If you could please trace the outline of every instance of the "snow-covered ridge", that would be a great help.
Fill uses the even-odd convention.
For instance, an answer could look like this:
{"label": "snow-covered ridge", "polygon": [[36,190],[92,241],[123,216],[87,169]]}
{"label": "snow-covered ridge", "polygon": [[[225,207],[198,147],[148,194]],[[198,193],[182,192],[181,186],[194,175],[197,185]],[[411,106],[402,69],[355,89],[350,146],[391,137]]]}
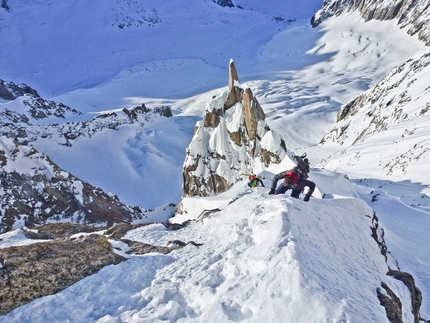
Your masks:
{"label": "snow-covered ridge", "polygon": [[430,46],[430,0],[422,0],[418,1],[414,0],[391,0],[385,1],[377,0],[361,1],[339,0],[325,0],[321,9],[316,13],[312,19],[312,24],[316,26],[326,19],[332,16],[339,16],[344,12],[348,12],[357,10],[367,20],[373,19],[382,20],[389,20],[393,19],[397,20],[401,28],[407,28],[409,34],[413,35],[417,34],[419,38]]}
{"label": "snow-covered ridge", "polygon": [[0,99],[9,100],[13,100],[20,96],[27,95],[25,94],[30,94],[36,97],[40,97],[36,90],[25,84],[16,84],[12,82],[7,82],[1,79],[0,80]]}
{"label": "snow-covered ridge", "polygon": [[[0,123],[2,127],[0,131],[0,135],[16,139],[21,143],[25,143],[34,142],[40,140],[54,140],[60,145],[71,146],[73,141],[81,137],[85,137],[90,138],[96,134],[106,129],[116,130],[120,125],[138,123],[142,125],[158,117],[172,117],[172,110],[166,106],[147,108],[144,104],[128,109],[127,108],[106,112],[101,114],[88,121],[69,122],[60,124],[56,123],[45,125],[31,125],[31,122],[37,121],[37,117],[43,114],[45,120],[48,116],[62,117],[61,112],[70,110],[65,110],[64,105],[51,101],[50,106],[59,107],[52,112],[46,113],[47,109],[42,108],[41,110],[34,109],[34,105],[28,103],[28,101],[34,102],[38,98],[30,97],[31,98],[19,97],[14,104],[28,106],[29,110],[21,114],[8,110],[6,104],[4,112],[0,113]],[[70,111],[74,114],[83,114],[75,110]]]}
{"label": "snow-covered ridge", "polygon": [[34,224],[41,224],[51,222],[69,222],[81,224],[87,224],[110,225],[114,223],[135,221],[152,222],[154,214],[159,218],[165,214],[165,218],[172,214],[174,205],[154,211],[137,207],[130,207],[121,202],[116,195],[103,192],[100,188],[92,186],[60,168],[45,155],[40,153],[32,147],[21,145],[16,141],[0,136],[0,176],[1,180],[0,195],[0,232],[6,232],[12,229]]}
{"label": "snow-covered ridge", "polygon": [[341,161],[347,159],[350,166],[369,163],[368,158],[361,160],[363,156],[370,154],[374,147],[387,147],[384,154],[372,156],[379,158],[370,162],[369,168],[372,173],[383,172],[388,176],[396,178],[408,174],[408,178],[419,180],[425,184],[430,185],[420,174],[426,171],[430,157],[430,135],[427,128],[430,123],[430,108],[428,80],[430,76],[430,52],[412,58],[393,70],[375,86],[342,107],[338,114],[338,121],[333,130],[323,138],[322,144],[327,145],[332,143],[341,145],[341,152],[327,159],[323,164],[333,166],[341,166]]}

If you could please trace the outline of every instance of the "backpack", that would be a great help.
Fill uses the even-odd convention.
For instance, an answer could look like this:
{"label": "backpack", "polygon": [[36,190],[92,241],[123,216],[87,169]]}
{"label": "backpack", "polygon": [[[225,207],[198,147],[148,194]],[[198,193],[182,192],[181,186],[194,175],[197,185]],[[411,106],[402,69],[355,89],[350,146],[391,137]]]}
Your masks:
{"label": "backpack", "polygon": [[297,166],[294,168],[298,168],[298,169],[302,175],[303,173],[306,177],[310,170],[310,163],[308,159],[307,157],[306,159],[307,154],[305,153],[300,156],[294,156]]}

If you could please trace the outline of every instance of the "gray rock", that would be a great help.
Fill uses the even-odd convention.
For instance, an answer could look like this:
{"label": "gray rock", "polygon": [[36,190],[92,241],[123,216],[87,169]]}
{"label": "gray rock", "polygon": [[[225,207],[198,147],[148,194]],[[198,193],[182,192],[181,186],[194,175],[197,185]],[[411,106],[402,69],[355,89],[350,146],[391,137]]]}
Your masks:
{"label": "gray rock", "polygon": [[3,265],[0,269],[0,315],[4,315],[10,311],[39,297],[57,293],[84,278],[95,273],[105,266],[122,262],[125,258],[117,254],[113,253],[112,246],[104,236],[94,234],[74,239],[61,239],[24,246],[0,249],[0,259]]}

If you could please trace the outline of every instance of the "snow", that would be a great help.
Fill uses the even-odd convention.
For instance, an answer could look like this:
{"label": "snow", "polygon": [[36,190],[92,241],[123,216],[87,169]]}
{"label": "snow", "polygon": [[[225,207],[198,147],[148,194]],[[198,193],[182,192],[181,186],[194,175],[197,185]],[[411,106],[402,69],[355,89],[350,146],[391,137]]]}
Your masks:
{"label": "snow", "polygon": [[[318,28],[311,28],[309,21],[323,1],[236,1],[242,8],[222,8],[209,1],[133,1],[99,2],[69,1],[55,2],[43,1],[10,2],[11,13],[0,10],[0,78],[30,85],[44,98],[61,102],[85,114],[84,119],[105,111],[144,104],[151,107],[169,105],[174,111],[174,118],[158,118],[144,125],[123,125],[115,131],[106,130],[91,138],[80,138],[70,147],[59,147],[55,140],[40,140],[34,145],[67,172],[118,196],[127,204],[153,208],[180,201],[184,212],[171,220],[178,223],[191,219],[191,223],[182,230],[168,232],[163,225],[155,223],[129,232],[126,238],[162,246],[175,239],[203,243],[198,247],[191,244],[168,255],[153,254],[133,256],[121,264],[108,266],[57,294],[37,299],[1,317],[0,322],[230,322],[388,322],[376,296],[381,281],[388,283],[402,299],[404,322],[413,322],[409,293],[401,283],[386,275],[388,266],[370,235],[371,219],[374,210],[384,231],[388,250],[401,270],[411,273],[423,294],[422,317],[430,319],[430,237],[430,178],[427,174],[428,160],[423,159],[406,172],[393,177],[378,168],[379,161],[392,153],[393,136],[401,137],[405,129],[394,129],[390,135],[382,133],[346,152],[336,144],[318,146],[319,141],[333,128],[340,107],[375,84],[385,75],[412,56],[419,57],[427,47],[391,21],[364,21],[355,12],[329,19]],[[224,93],[228,80],[227,66],[231,58],[235,62],[242,85],[250,87],[266,114],[266,123],[286,140],[287,148],[299,155],[306,151],[311,162],[311,178],[318,186],[309,203],[286,196],[268,196],[267,192],[273,175],[291,167],[291,160],[286,157],[281,164],[261,170],[266,188],[248,189],[245,180],[219,196],[181,198],[181,174],[186,148],[193,136],[194,125],[200,120],[213,95]],[[31,243],[19,230],[0,235],[0,248]],[[425,123],[415,125],[424,145],[429,141]],[[400,140],[395,149],[408,150],[413,146],[409,140]],[[7,165],[31,173],[38,165],[21,165]],[[418,92],[428,87],[424,73],[415,88]],[[19,107],[19,100],[12,103],[0,101],[0,108]],[[123,256],[127,250],[123,244],[111,241]],[[236,124],[238,115],[228,115],[230,128]],[[263,144],[270,147],[277,138],[263,138]],[[131,24],[127,29],[117,26],[125,21]],[[220,209],[204,218],[204,211]],[[419,106],[429,95],[422,92]],[[272,17],[284,17],[279,23]],[[168,220],[160,216],[153,221]],[[359,163],[353,160],[361,153]],[[213,142],[222,149],[222,142]]]}
{"label": "snow", "polygon": [[[336,203],[329,199],[313,199],[308,203],[283,196],[268,199],[264,188],[249,189],[241,182],[222,196],[212,198],[227,200],[236,195],[236,200],[216,214],[194,222],[182,230],[168,232],[162,224],[147,225],[129,232],[124,238],[157,245],[166,245],[170,240],[193,241],[204,244],[198,247],[191,245],[167,255],[128,256],[129,260],[118,265],[105,267],[97,274],[86,278],[54,296],[40,298],[6,315],[7,319],[20,322],[69,321],[126,322],[152,322],[165,320],[171,322],[224,322],[241,320],[259,322],[263,320],[297,322],[345,321],[356,322],[384,322],[385,312],[376,299],[375,291],[382,281],[390,281],[401,294],[405,292],[403,286],[384,274],[387,266],[370,234],[372,209],[359,199],[344,196],[338,198]],[[198,206],[207,208],[210,204],[205,199]]]}

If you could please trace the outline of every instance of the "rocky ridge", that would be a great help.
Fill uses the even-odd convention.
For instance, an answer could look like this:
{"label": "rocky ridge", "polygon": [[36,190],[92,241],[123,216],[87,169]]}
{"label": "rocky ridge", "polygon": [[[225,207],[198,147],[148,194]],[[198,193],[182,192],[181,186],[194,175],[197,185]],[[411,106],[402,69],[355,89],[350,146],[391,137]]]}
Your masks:
{"label": "rocky ridge", "polygon": [[150,210],[137,207],[130,207],[122,203],[116,195],[106,193],[100,189],[80,180],[71,174],[61,169],[45,155],[40,153],[32,147],[19,144],[11,139],[0,137],[0,181],[1,185],[0,204],[0,232],[6,232],[14,228],[56,221],[64,221],[83,224],[113,225],[114,223],[129,222],[139,219],[145,219]]}
{"label": "rocky ridge", "polygon": [[[61,123],[67,116],[83,114],[78,111],[70,108],[61,103],[45,100],[39,96],[36,90],[25,84],[17,84],[0,80],[0,95],[7,103],[0,106],[0,234],[18,227],[57,221],[63,221],[84,224],[111,225],[115,223],[147,219],[147,214],[152,214],[153,210],[128,206],[121,202],[116,195],[104,192],[99,188],[77,178],[57,165],[46,155],[36,150],[32,144],[40,140],[48,140],[62,146],[71,146],[75,140],[81,137],[89,138],[106,129],[115,130],[121,125],[137,123],[142,126],[157,117],[172,117],[172,112],[168,106],[148,108],[143,104],[133,108],[116,110],[102,114],[88,121]],[[161,212],[168,212],[175,205],[166,206]],[[60,123],[53,123],[58,120]]]}
{"label": "rocky ridge", "polygon": [[[97,272],[105,266],[110,265],[116,265],[128,259],[129,255],[140,255],[154,252],[166,254],[189,245],[200,246],[193,241],[185,242],[177,240],[169,241],[166,246],[155,246],[122,238],[127,232],[145,224],[134,225],[123,223],[110,227],[87,226],[68,223],[57,223],[16,230],[16,234],[23,234],[29,238],[34,239],[33,243],[25,246],[14,246],[7,248],[0,248],[0,315],[4,315],[12,310],[37,298],[57,293],[80,280]],[[120,241],[124,247],[113,248],[110,241]]]}
{"label": "rocky ridge", "polygon": [[322,8],[313,16],[311,22],[314,27],[318,26],[321,22],[333,16],[338,16],[345,12],[358,11],[366,21],[373,19],[382,20],[397,20],[400,28],[406,28],[409,35],[418,35],[418,38],[430,46],[430,1],[426,0],[421,1],[411,0],[398,0],[394,1],[374,0],[353,0],[324,0]]}
{"label": "rocky ridge", "polygon": [[[341,154],[348,152],[355,157],[349,163],[360,163],[360,156],[366,152],[360,145],[370,141],[385,142],[393,147],[386,156],[381,156],[378,161],[374,161],[376,165],[386,170],[387,175],[403,176],[411,166],[425,164],[426,160],[430,160],[430,139],[426,134],[426,129],[425,125],[430,123],[430,103],[427,98],[430,88],[418,80],[428,79],[430,75],[430,52],[420,56],[412,58],[394,69],[375,86],[346,104],[342,107],[337,116],[337,122],[334,128],[322,139],[321,144],[337,143],[344,147]],[[325,160],[323,166],[330,161]]]}
{"label": "rocky ridge", "polygon": [[240,84],[237,72],[233,61],[229,63],[229,88],[219,95],[215,96],[206,105],[206,111],[202,121],[197,122],[194,132],[194,136],[186,151],[186,157],[183,168],[183,196],[207,196],[225,191],[243,178],[243,174],[255,172],[264,165],[268,166],[272,163],[280,163],[287,153],[287,148],[284,141],[279,134],[271,130],[265,120],[265,115],[260,105],[249,88],[243,88]]}

